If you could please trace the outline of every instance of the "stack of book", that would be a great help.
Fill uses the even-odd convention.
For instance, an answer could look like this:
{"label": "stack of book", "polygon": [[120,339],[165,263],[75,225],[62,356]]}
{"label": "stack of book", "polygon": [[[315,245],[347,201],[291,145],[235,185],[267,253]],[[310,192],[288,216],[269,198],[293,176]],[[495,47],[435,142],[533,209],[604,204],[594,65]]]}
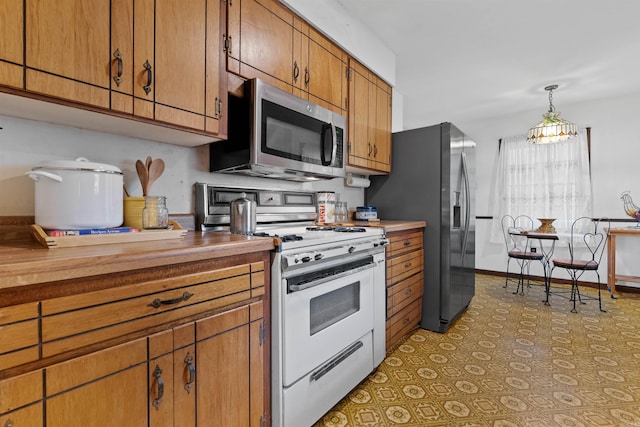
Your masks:
{"label": "stack of book", "polygon": [[113,228],[82,229],[73,229],[51,230],[46,231],[49,236],[56,237],[72,236],[95,235],[109,234],[128,233],[137,232],[140,230],[138,228],[128,227],[115,227]]}

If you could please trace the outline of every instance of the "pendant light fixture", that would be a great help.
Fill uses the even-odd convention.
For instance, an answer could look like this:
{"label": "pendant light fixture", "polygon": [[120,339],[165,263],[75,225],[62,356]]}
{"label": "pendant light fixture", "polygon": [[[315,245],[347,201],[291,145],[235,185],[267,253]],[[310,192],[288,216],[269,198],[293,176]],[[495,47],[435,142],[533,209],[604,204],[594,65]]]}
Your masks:
{"label": "pendant light fixture", "polygon": [[531,143],[538,144],[553,143],[567,140],[577,135],[577,129],[576,125],[559,117],[560,112],[556,112],[552,102],[552,92],[559,87],[555,85],[546,86],[545,90],[549,92],[549,109],[547,113],[543,114],[544,120],[537,124],[529,130],[527,140]]}

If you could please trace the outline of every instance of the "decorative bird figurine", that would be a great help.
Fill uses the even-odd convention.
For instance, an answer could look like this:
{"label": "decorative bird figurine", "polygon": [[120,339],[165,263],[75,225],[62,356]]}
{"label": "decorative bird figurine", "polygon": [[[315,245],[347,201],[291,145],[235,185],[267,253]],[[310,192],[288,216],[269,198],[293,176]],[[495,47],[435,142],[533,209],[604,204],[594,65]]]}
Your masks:
{"label": "decorative bird figurine", "polygon": [[637,220],[638,222],[638,227],[640,227],[640,208],[634,204],[631,196],[629,191],[622,192],[621,198],[624,204],[624,209],[627,215]]}

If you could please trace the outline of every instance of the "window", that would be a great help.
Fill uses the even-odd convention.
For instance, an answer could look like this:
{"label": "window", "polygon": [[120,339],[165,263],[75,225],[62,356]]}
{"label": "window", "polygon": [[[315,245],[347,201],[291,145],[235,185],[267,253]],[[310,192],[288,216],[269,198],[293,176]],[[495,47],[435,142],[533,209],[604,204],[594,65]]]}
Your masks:
{"label": "window", "polygon": [[497,172],[494,191],[493,236],[499,235],[500,220],[506,213],[514,216],[525,214],[535,218],[555,218],[554,226],[559,233],[568,231],[573,220],[579,217],[592,215],[592,198],[589,159],[589,146],[586,130],[580,130],[577,137],[566,141],[549,144],[531,144],[526,141],[526,136],[511,137],[503,139],[499,150]]}

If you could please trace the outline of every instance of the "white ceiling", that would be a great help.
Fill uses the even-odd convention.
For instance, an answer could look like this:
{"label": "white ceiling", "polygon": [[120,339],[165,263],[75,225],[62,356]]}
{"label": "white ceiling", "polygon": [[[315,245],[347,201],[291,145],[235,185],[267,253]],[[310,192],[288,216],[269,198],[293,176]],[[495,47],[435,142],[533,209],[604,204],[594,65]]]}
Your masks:
{"label": "white ceiling", "polygon": [[539,109],[541,114],[548,109],[548,94],[543,87],[556,83],[560,87],[553,92],[553,104],[559,112],[564,105],[640,91],[640,0],[337,0],[351,16],[356,17],[382,40],[396,55],[396,89],[404,98],[404,129],[413,128],[445,121],[460,122]]}

